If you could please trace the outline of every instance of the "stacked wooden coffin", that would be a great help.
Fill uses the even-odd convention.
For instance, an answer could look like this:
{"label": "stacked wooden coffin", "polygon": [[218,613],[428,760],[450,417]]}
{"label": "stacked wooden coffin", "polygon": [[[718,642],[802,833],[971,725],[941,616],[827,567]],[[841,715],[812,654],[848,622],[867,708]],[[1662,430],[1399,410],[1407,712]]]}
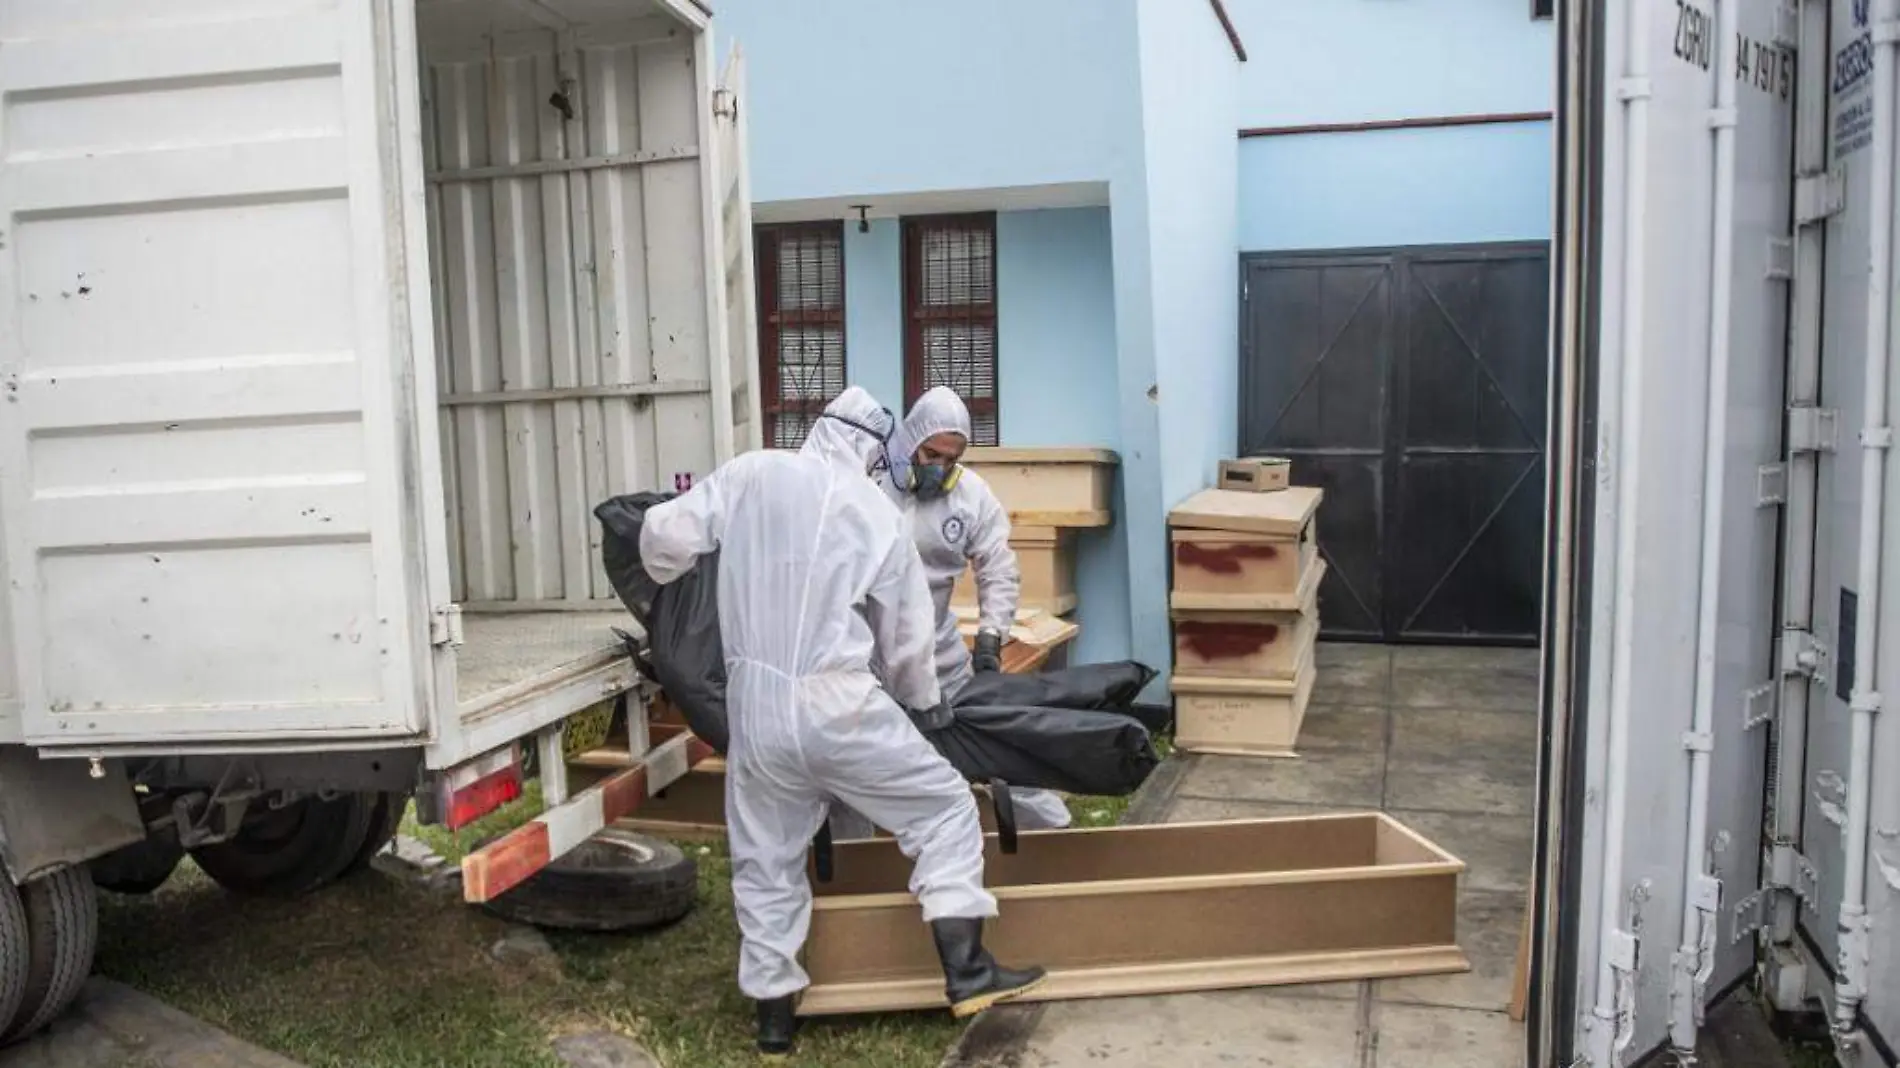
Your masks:
{"label": "stacked wooden coffin", "polygon": [[1315,517],[1323,495],[1319,489],[1283,485],[1272,486],[1272,471],[1261,470],[1247,489],[1209,489],[1189,499],[1170,514],[1173,584],[1170,599],[1174,638],[1173,692],[1176,699],[1176,745],[1190,752],[1259,756],[1292,756],[1315,680],[1319,585],[1325,569],[1315,542]]}
{"label": "stacked wooden coffin", "polygon": [[[1019,606],[1060,617],[1073,612],[1077,606],[1074,572],[1074,543],[1077,530],[1110,526],[1113,477],[1118,458],[1112,451],[1090,448],[974,448],[967,451],[962,464],[985,479],[1008,513],[1012,527],[1010,543],[1017,555],[1022,577]],[[972,572],[966,571],[953,591],[952,603],[961,616],[974,620],[978,602]]]}

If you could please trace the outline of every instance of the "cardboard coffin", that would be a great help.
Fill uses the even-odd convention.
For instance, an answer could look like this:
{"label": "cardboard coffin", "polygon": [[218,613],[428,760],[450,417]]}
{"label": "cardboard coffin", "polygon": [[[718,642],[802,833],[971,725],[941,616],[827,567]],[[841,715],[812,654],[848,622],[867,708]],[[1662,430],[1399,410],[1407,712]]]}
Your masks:
{"label": "cardboard coffin", "polygon": [[1317,627],[1305,630],[1298,668],[1292,678],[1243,678],[1174,674],[1169,685],[1175,698],[1176,746],[1184,751],[1205,754],[1276,757],[1292,757],[1316,679]]}
{"label": "cardboard coffin", "polygon": [[1319,623],[1317,607],[1319,579],[1324,575],[1324,563],[1313,572],[1300,606],[1290,610],[1202,611],[1177,611],[1173,613],[1174,675],[1295,680],[1307,647],[1316,640]]}
{"label": "cardboard coffin", "polygon": [[1119,461],[1114,451],[1092,448],[1013,448],[980,447],[967,450],[961,463],[981,475],[1008,512],[1013,527],[1102,527],[1111,523],[1114,470]]}
{"label": "cardboard coffin", "polygon": [[[1019,610],[1034,610],[1054,616],[1062,616],[1074,611],[1078,603],[1074,575],[1074,543],[1072,530],[1053,527],[1013,527],[1009,543],[1016,554],[1020,573]],[[966,568],[957,580],[952,593],[952,607],[974,609],[979,605],[973,570]]]}
{"label": "cardboard coffin", "polygon": [[[1227,822],[1028,832],[1015,855],[1002,855],[993,836],[987,842],[985,882],[999,900],[1000,916],[986,928],[986,944],[1004,964],[1046,966],[1051,979],[1027,1000],[1110,997],[1466,971],[1469,962],[1456,943],[1456,895],[1463,863],[1386,815],[1370,813]],[[803,963],[813,982],[798,1005],[801,1016],[943,1007],[943,979],[929,933],[907,886],[911,868],[892,840],[837,844],[832,881],[819,884]]]}

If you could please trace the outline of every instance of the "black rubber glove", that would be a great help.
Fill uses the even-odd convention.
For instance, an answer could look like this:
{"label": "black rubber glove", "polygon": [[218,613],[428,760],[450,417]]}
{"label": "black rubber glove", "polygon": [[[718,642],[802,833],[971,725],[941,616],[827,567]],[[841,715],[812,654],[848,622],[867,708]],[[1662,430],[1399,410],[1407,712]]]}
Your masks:
{"label": "black rubber glove", "polygon": [[986,630],[978,634],[974,643],[972,657],[972,667],[977,674],[1001,671],[1000,651],[1003,643],[1000,635]]}
{"label": "black rubber glove", "polygon": [[922,732],[928,734],[942,729],[950,725],[953,717],[947,703],[941,701],[932,708],[924,710],[908,709],[907,711],[915,726]]}

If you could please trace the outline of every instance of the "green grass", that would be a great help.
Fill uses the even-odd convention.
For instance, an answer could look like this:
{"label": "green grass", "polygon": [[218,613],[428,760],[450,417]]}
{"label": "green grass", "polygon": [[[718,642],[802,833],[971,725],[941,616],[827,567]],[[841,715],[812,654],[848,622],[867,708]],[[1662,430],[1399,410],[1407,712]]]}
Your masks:
{"label": "green grass", "polygon": [[[699,864],[700,904],[693,914],[670,928],[642,936],[549,935],[555,958],[527,965],[499,963],[487,953],[508,925],[460,901],[370,872],[295,903],[233,898],[188,865],[164,888],[147,899],[104,896],[97,969],[259,1045],[320,1068],[556,1068],[549,1043],[562,1034],[603,1029],[632,1036],[669,1067],[753,1065],[750,1007],[734,985],[738,941],[730,900],[730,866],[722,846],[686,845]],[[922,1013],[808,1022],[794,1064],[848,1068],[924,1068],[938,1064],[958,1029],[946,1014]]]}
{"label": "green grass", "polygon": [[[735,984],[738,938],[731,905],[730,864],[723,844],[680,843],[699,865],[699,907],[679,924],[644,936],[548,935],[556,956],[546,963],[504,965],[488,954],[508,925],[458,900],[371,872],[295,903],[248,899],[228,895],[188,863],[159,893],[142,899],[102,895],[99,970],[261,1046],[319,1068],[556,1068],[550,1041],[575,1031],[610,1030],[637,1039],[665,1065],[682,1068],[754,1065],[751,1009]],[[808,1021],[792,1064],[844,1068],[927,1068],[938,1064],[959,1028],[942,1012]],[[403,833],[418,837],[451,861],[540,810],[537,785],[524,798],[456,833],[404,819]],[[1109,826],[1122,820],[1129,798],[1078,797],[1069,801],[1078,826]]]}

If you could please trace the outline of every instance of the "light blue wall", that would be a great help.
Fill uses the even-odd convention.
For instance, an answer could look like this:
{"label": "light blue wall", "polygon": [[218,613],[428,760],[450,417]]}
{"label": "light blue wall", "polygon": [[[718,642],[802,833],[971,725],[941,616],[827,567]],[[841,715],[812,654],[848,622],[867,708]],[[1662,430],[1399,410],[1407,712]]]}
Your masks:
{"label": "light blue wall", "polygon": [[1548,239],[1552,223],[1551,123],[1533,123],[1250,138],[1240,142],[1240,249],[1285,250]]}
{"label": "light blue wall", "polygon": [[1120,157],[1140,150],[1125,139],[1125,118],[1113,104],[1132,70],[1132,3],[1123,0],[719,0],[715,22],[721,50],[735,39],[746,52],[752,189],[756,201],[1098,181],[1111,177]]}
{"label": "light blue wall", "polygon": [[[1552,21],[1531,19],[1527,0],[1229,0],[1227,6],[1256,59],[1240,71],[1238,126],[1247,128],[1550,111],[1554,96],[1554,41]],[[1247,138],[1239,146],[1240,249],[1258,251],[1545,239],[1551,228],[1551,126],[1546,122]]]}
{"label": "light blue wall", "polygon": [[1252,58],[1241,70],[1238,101],[1241,127],[1353,122],[1448,115],[1537,111],[1551,108],[1555,83],[1553,23],[1530,18],[1531,0],[1224,0]]}
{"label": "light blue wall", "polygon": [[902,365],[902,316],[901,227],[895,219],[872,220],[870,233],[860,233],[855,222],[844,226],[844,247],[847,383],[861,387],[900,414],[904,399]]}
{"label": "light blue wall", "polygon": [[[1120,436],[1110,212],[1106,207],[999,213],[997,221],[999,373],[1002,443],[1014,446],[1086,446],[1119,449]],[[904,402],[901,319],[901,228],[897,220],[873,220],[869,234],[860,234],[853,222],[845,226],[847,378],[895,408]],[[1078,664],[1130,657],[1127,539],[1121,525],[1079,533],[1076,566],[1081,631],[1070,654]]]}
{"label": "light blue wall", "polygon": [[999,365],[1003,443],[1013,446],[1032,447],[1085,445],[1114,448],[1120,443],[1120,428],[1116,408],[1115,370],[1117,359],[1110,211],[1106,207],[1000,213],[997,220]]}
{"label": "light blue wall", "polygon": [[[1212,484],[1219,459],[1234,455],[1237,405],[1225,402],[1237,392],[1238,292],[1236,93],[1239,67],[1224,33],[1214,18],[1180,17],[1178,5],[1167,0],[1145,0],[1139,16],[1147,185],[1150,219],[1150,290],[1154,311],[1154,352],[1162,443],[1161,506],[1165,511]],[[1155,569],[1165,581],[1165,562]]]}

